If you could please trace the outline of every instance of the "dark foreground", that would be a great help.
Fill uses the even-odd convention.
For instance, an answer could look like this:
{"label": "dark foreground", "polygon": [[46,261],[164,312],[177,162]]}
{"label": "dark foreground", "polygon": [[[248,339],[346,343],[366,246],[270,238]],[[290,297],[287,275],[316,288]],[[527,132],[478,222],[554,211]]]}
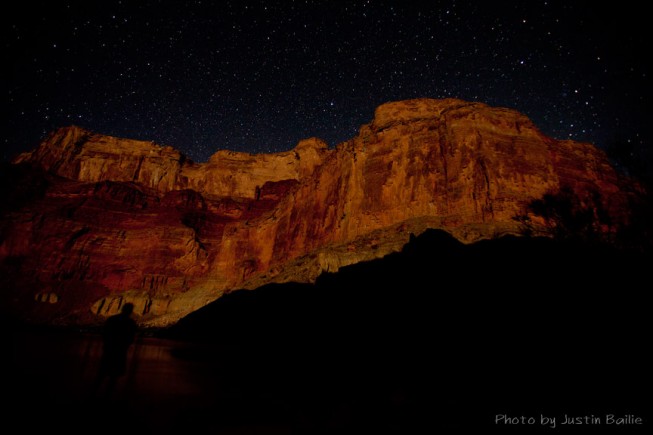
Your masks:
{"label": "dark foreground", "polygon": [[[605,342],[611,360],[601,351],[589,358],[561,357],[550,350],[554,343],[540,343],[527,354],[513,356],[509,362],[487,350],[467,359],[444,352],[437,342],[425,343],[422,351],[374,348],[367,344],[350,344],[344,349],[306,347],[302,349],[272,348],[224,347],[141,336],[130,353],[128,370],[111,396],[92,390],[101,348],[97,335],[40,331],[14,334],[12,368],[7,374],[11,388],[3,394],[9,402],[9,426],[19,429],[15,433],[198,433],[232,434],[415,433],[469,433],[470,429],[506,433],[551,432],[551,425],[542,426],[542,416],[557,418],[558,432],[565,415],[576,417],[595,416],[601,423],[572,429],[591,429],[588,433],[636,433],[650,427],[645,368],[636,361],[617,361],[622,344]],[[645,417],[644,425],[606,425],[606,415]],[[536,417],[535,425],[505,425],[505,418]],[[499,341],[494,345],[496,353],[512,344]]]}
{"label": "dark foreground", "polygon": [[393,433],[397,434],[506,433],[650,433],[651,425],[650,259],[594,246],[511,239],[465,247],[442,234],[434,233],[413,241],[402,254],[344,269],[336,275],[322,276],[316,285],[285,284],[229,295],[182,320],[177,326],[154,335],[143,332],[131,350],[128,370],[111,398],[92,390],[101,349],[98,335],[69,331],[19,329],[11,332],[11,365],[7,373],[8,427],[16,427],[15,433],[131,433],[290,434]]}
{"label": "dark foreground", "polygon": [[224,434],[367,433],[381,430],[392,433],[404,433],[424,427],[455,429],[469,424],[468,418],[484,418],[464,412],[472,402],[481,399],[471,395],[469,381],[451,373],[433,374],[432,378],[412,379],[424,370],[417,361],[412,369],[406,366],[396,351],[376,349],[374,357],[363,357],[367,344],[350,344],[335,354],[334,348],[319,349],[309,345],[301,349],[259,346],[252,348],[247,346],[227,347],[141,336],[130,352],[128,370],[111,395],[93,389],[102,346],[97,334],[54,331],[22,331],[13,335],[13,366],[9,374],[10,423],[22,433],[52,433],[60,430],[66,433],[216,433]]}

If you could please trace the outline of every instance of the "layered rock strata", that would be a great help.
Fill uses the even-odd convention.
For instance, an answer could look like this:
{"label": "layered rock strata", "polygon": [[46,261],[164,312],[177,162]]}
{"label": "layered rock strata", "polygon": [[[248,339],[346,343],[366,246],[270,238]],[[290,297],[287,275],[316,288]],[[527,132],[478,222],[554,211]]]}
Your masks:
{"label": "layered rock strata", "polygon": [[[34,151],[20,155],[13,162],[31,181],[40,172],[41,188],[7,206],[0,217],[3,306],[28,322],[89,325],[101,322],[128,301],[135,303],[138,322],[144,326],[166,326],[234,289],[257,287],[272,282],[310,282],[325,271],[333,272],[346,265],[381,257],[402,248],[410,236],[431,228],[444,229],[465,243],[524,231],[517,216],[527,216],[535,231],[545,222],[529,213],[529,203],[564,189],[609,217],[600,222],[619,222],[627,219],[628,191],[602,151],[587,143],[555,140],[542,134],[527,117],[513,110],[458,100],[420,99],[387,103],[377,108],[372,122],[362,126],[356,137],[333,148],[317,138],[305,139],[290,151],[273,154],[251,154],[218,150],[207,163],[194,163],[174,149],[147,142],[104,136],[73,126],[54,131]],[[600,224],[600,231],[610,231],[610,227]]]}

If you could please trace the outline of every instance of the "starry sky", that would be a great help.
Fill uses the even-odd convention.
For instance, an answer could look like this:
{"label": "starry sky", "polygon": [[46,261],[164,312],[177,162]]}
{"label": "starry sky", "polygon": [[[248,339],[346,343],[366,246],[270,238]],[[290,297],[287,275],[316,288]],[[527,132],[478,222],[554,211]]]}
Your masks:
{"label": "starry sky", "polygon": [[438,98],[452,97],[515,109],[529,116],[544,133],[556,138],[587,141],[605,149],[619,149],[639,161],[651,160],[651,133],[647,121],[651,99],[647,13],[632,0],[609,3],[577,1],[523,1],[501,2],[448,0],[424,2],[379,0],[191,1],[142,0],[70,1],[22,1],[15,8],[3,10],[4,94],[3,161],[36,147],[41,139],[58,127],[75,124],[102,134],[152,141],[178,149],[194,161],[203,162],[219,149],[259,153],[291,150],[301,138],[317,136],[333,146],[356,135],[360,126],[372,120],[375,107],[385,102],[419,97]]}

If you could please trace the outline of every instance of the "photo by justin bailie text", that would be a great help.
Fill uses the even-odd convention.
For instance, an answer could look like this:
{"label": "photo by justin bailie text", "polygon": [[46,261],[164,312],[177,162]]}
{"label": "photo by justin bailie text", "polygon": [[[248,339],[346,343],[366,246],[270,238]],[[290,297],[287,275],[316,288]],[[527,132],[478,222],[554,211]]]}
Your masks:
{"label": "photo by justin bailie text", "polygon": [[538,416],[510,416],[506,414],[496,414],[494,423],[497,425],[537,425],[555,428],[559,426],[582,425],[596,425],[617,426],[621,427],[630,426],[641,426],[645,423],[644,418],[631,414],[622,415],[610,414],[606,414],[602,416],[589,415],[575,416],[564,414],[561,416],[549,416],[542,414]]}

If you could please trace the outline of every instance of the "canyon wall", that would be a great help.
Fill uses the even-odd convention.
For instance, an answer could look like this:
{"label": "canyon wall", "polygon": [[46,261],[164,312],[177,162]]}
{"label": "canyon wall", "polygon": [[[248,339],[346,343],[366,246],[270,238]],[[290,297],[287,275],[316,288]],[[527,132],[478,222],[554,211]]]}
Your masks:
{"label": "canyon wall", "polygon": [[562,191],[571,192],[579,204],[595,210],[597,230],[607,232],[628,219],[629,190],[601,150],[587,143],[556,140],[543,135],[527,117],[513,110],[458,100],[420,99],[387,103],[377,108],[372,122],[362,126],[357,136],[332,148],[317,138],[305,139],[290,151],[273,154],[254,154],[219,151],[205,163],[193,163],[178,151],[149,142],[109,137],[72,126],[53,131],[34,151],[18,156],[13,163],[23,185],[35,186],[6,204],[0,217],[0,249],[2,305],[7,312],[27,322],[68,325],[93,325],[101,322],[128,301],[136,304],[135,317],[142,326],[166,326],[234,289],[253,288],[272,282],[311,282],[322,272],[335,272],[342,266],[381,257],[401,249],[411,236],[430,228],[444,229],[465,243],[511,234],[523,234],[525,218],[531,232],[546,234],[547,223],[528,206],[535,201]]}

